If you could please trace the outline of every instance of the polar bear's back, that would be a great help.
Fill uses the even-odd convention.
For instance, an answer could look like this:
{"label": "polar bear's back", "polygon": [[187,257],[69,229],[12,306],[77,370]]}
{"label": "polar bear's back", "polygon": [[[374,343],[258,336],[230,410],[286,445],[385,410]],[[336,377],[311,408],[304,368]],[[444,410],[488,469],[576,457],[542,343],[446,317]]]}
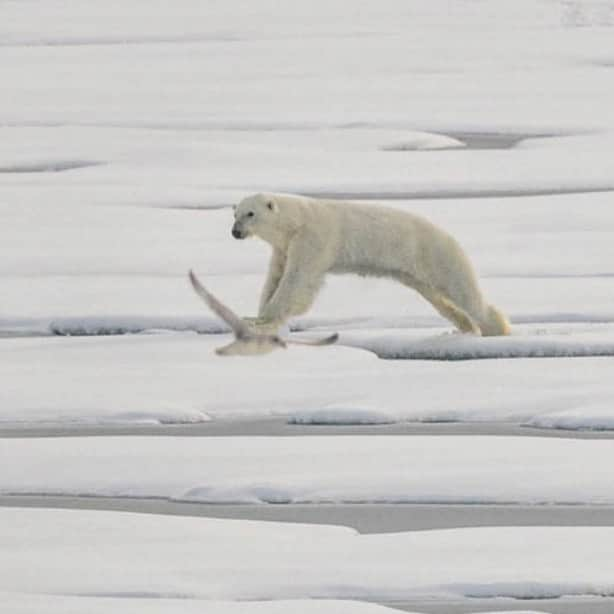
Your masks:
{"label": "polar bear's back", "polygon": [[482,312],[482,302],[475,271],[462,248],[451,235],[422,217],[409,212],[382,206],[331,202],[323,205],[333,211],[338,233],[336,239],[337,247],[336,260],[330,271],[334,273],[354,273],[366,276],[394,278],[424,293],[427,286],[443,293],[457,304],[468,308],[473,312]]}
{"label": "polar bear's back", "polygon": [[453,237],[424,218],[409,212],[378,205],[364,205],[352,203],[328,202],[323,205],[333,211],[338,233],[338,252],[334,271],[368,274],[385,274],[397,272],[401,262],[403,272],[414,275],[419,274],[423,262],[428,261],[429,269],[440,267],[450,268],[451,259],[457,259],[460,255],[464,256],[460,247]]}

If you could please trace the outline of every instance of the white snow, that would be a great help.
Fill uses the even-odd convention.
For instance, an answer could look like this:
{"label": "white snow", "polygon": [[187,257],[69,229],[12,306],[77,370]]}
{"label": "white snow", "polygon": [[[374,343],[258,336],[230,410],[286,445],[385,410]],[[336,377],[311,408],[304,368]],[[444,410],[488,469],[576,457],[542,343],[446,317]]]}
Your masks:
{"label": "white snow", "polygon": [[0,509],[0,590],[21,593],[109,597],[209,599],[217,600],[330,598],[341,599],[397,600],[427,596],[522,597],[555,597],[565,595],[610,595],[614,593],[611,570],[614,566],[614,529],[607,527],[542,527],[461,529],[373,535],[360,535],[350,529],[338,527],[177,517],[109,512],[15,509]]}
{"label": "white snow", "polygon": [[[14,614],[84,614],[107,614],[111,611],[118,614],[132,614],[136,605],[143,614],[219,614],[286,614],[290,612],[298,614],[395,614],[400,610],[366,602],[347,600],[321,599],[301,599],[265,601],[221,601],[181,598],[148,598],[134,595],[127,599],[106,597],[43,595],[13,592],[9,593],[0,592],[0,602],[6,610]],[[546,614],[533,610],[497,611],[481,614]]]}
{"label": "white snow", "polygon": [[443,135],[417,132],[406,136],[404,140],[385,145],[381,147],[384,151],[409,151],[422,150],[445,149],[464,147],[465,143],[460,140]]}
{"label": "white snow", "polygon": [[[23,593],[0,593],[0,603],[12,614],[39,614],[43,611],[47,614],[107,614],[111,611],[118,614],[132,613],[138,605],[138,611],[144,614],[219,614],[286,614],[290,612],[298,614],[396,614],[398,609],[360,601],[322,599],[312,600],[304,599],[265,601],[220,601],[180,598],[152,598],[133,596],[128,599],[109,597],[42,595]],[[545,614],[533,610],[515,611],[513,614]],[[497,611],[484,614],[512,614],[506,611]]]}
{"label": "white snow", "polygon": [[215,503],[363,503],[372,502],[433,503],[614,504],[611,467],[614,463],[614,440],[599,441],[540,438],[470,436],[456,437],[350,436],[342,437],[217,437],[205,439],[194,437],[97,437],[6,439],[0,445],[1,463],[0,494],[38,494],[127,497],[148,497]]}
{"label": "white snow", "polygon": [[607,405],[614,393],[610,358],[549,359],[545,358],[469,361],[382,361],[370,352],[342,346],[323,348],[292,348],[262,357],[220,359],[212,351],[227,341],[227,335],[172,334],[160,335],[133,335],[98,337],[56,337],[4,339],[0,345],[0,422],[7,426],[91,424],[135,421],[186,422],[243,417],[295,416],[299,412],[317,412],[333,406],[356,410],[373,408],[396,420],[431,421],[528,421],[541,414],[573,409],[581,413],[586,406],[589,421],[595,404]]}
{"label": "white snow", "polygon": [[610,400],[606,400],[601,404],[588,404],[574,408],[546,413],[534,417],[527,422],[528,425],[543,428],[554,428],[572,430],[614,430],[614,399]]}

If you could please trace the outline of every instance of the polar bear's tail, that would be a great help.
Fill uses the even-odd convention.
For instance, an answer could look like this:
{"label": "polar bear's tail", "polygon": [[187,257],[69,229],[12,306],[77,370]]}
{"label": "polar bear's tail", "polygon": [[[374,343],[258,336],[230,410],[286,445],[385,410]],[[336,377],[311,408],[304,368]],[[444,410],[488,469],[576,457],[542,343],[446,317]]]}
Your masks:
{"label": "polar bear's tail", "polygon": [[480,328],[483,336],[498,336],[509,335],[511,332],[511,327],[509,322],[505,315],[495,307],[491,305],[487,305],[485,309],[485,318],[480,323]]}

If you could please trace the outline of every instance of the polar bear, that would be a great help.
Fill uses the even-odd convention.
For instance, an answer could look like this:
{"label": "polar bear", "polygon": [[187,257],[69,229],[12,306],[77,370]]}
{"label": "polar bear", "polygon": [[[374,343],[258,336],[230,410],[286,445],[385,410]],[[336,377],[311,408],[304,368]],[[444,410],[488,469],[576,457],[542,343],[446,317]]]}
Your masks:
{"label": "polar bear", "polygon": [[280,326],[289,318],[305,313],[314,301],[327,273],[338,274],[347,273],[393,279],[419,292],[441,315],[449,320],[461,331],[487,336],[510,334],[510,327],[505,315],[484,300],[473,268],[465,253],[453,237],[420,216],[391,208],[284,194],[260,193],[243,199],[236,207],[232,236],[239,240],[253,235],[269,243],[273,250],[267,278],[261,295],[257,325]]}

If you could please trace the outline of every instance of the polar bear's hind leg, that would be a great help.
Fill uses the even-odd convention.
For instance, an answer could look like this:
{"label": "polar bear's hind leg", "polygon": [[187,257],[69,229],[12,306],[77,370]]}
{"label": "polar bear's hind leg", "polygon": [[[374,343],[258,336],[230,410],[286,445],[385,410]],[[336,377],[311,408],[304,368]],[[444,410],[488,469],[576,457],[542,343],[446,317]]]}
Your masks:
{"label": "polar bear's hind leg", "polygon": [[477,335],[482,335],[481,329],[473,317],[442,293],[426,283],[422,282],[411,276],[404,274],[396,276],[399,281],[415,290],[431,303],[436,310],[445,318],[451,322],[462,332],[471,333]]}
{"label": "polar bear's hind leg", "polygon": [[511,327],[509,322],[505,316],[495,307],[491,305],[486,305],[485,310],[486,318],[480,323],[480,327],[484,336],[500,336],[509,335],[511,332]]}
{"label": "polar bear's hind leg", "polygon": [[442,316],[446,318],[455,324],[461,332],[466,332],[483,336],[505,336],[511,334],[511,327],[508,320],[498,309],[491,305],[485,305],[483,311],[485,315],[478,320],[472,316],[465,310],[444,295],[434,292],[432,296],[425,296]]}
{"label": "polar bear's hind leg", "polygon": [[477,335],[483,334],[480,327],[468,313],[441,294],[434,293],[432,297],[428,299],[438,312],[444,317],[456,325],[459,330],[464,333],[471,333]]}

